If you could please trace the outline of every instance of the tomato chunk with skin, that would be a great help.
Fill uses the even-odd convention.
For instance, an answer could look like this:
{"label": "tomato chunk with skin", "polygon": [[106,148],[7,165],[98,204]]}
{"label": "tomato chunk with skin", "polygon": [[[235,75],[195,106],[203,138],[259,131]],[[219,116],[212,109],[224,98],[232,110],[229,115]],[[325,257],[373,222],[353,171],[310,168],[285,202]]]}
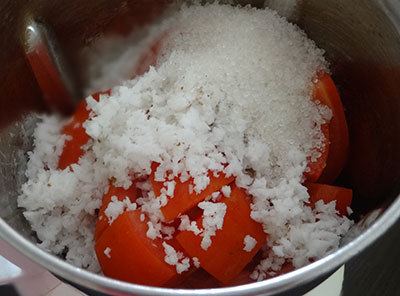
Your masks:
{"label": "tomato chunk with skin", "polygon": [[106,215],[105,211],[112,200],[112,196],[116,196],[119,201],[123,201],[128,197],[131,202],[135,202],[135,201],[138,196],[136,186],[134,182],[129,189],[125,189],[122,187],[116,187],[110,184],[108,192],[104,196],[102,200],[102,205],[99,210],[94,237],[96,242],[103,233],[109,226],[109,220]]}
{"label": "tomato chunk with skin", "polygon": [[90,138],[86,133],[84,127],[82,126],[83,122],[87,120],[89,116],[89,112],[86,108],[86,101],[81,101],[78,105],[74,114],[71,121],[62,129],[62,134],[66,135],[70,138],[65,139],[64,147],[59,159],[58,168],[60,169],[64,169],[70,165],[78,162],[79,158],[82,156],[83,152],[80,148],[87,143]]}
{"label": "tomato chunk with skin", "polygon": [[[191,256],[199,258],[200,266],[217,279],[224,284],[228,284],[238,276],[238,275],[251,260],[259,250],[264,242],[267,236],[264,232],[262,225],[254,221],[250,216],[250,200],[244,190],[239,188],[232,184],[230,197],[223,197],[220,202],[225,203],[227,207],[223,223],[222,229],[216,231],[216,235],[211,237],[212,244],[205,251],[201,246],[202,236],[196,235],[191,231],[183,231],[176,236],[177,240],[185,251]],[[245,237],[249,235],[256,240],[255,246],[249,251],[244,250],[245,244]],[[201,217],[195,221],[201,230],[203,218]]]}
{"label": "tomato chunk with skin", "polygon": [[320,153],[320,157],[319,157],[314,161],[311,160],[311,157],[308,157],[308,160],[307,169],[304,173],[304,176],[307,181],[311,182],[315,182],[319,179],[323,172],[326,166],[327,159],[329,154],[329,144],[330,146],[329,137],[329,124],[325,124],[321,125],[321,130],[324,135],[325,138],[323,142],[323,147],[317,148],[315,150]]}
{"label": "tomato chunk with skin", "polygon": [[343,106],[337,89],[330,75],[326,73],[322,73],[318,75],[318,80],[314,85],[313,98],[321,102],[321,104],[328,106],[331,110],[333,114],[332,118],[329,124],[329,138],[330,144],[326,167],[318,181],[321,183],[332,184],[341,172],[346,162],[349,143],[349,138],[347,122],[345,116]]}
{"label": "tomato chunk with skin", "polygon": [[[194,186],[193,182],[193,178],[191,178],[187,181],[182,183],[178,177],[174,178],[175,183],[174,196],[168,198],[168,203],[161,208],[164,217],[167,222],[173,221],[175,219],[181,214],[186,212],[194,207],[208,196],[215,192],[220,190],[224,186],[234,182],[234,176],[226,177],[224,173],[219,173],[219,177],[215,177],[213,173],[209,171],[210,184],[203,190],[197,194],[193,189],[192,193],[190,188]],[[160,196],[162,189],[164,186],[163,182],[155,181],[155,173],[159,164],[154,162],[152,165],[152,172],[150,177],[154,193],[156,197]]]}
{"label": "tomato chunk with skin", "polygon": [[320,199],[326,204],[336,200],[336,209],[341,215],[345,216],[348,214],[347,209],[351,205],[352,199],[352,190],[347,188],[323,184],[313,183],[305,183],[306,188],[307,187],[310,198],[310,204],[313,209],[315,205]]}
{"label": "tomato chunk with skin", "polygon": [[163,242],[167,242],[168,245],[178,245],[171,240],[166,241],[159,238],[152,240],[145,235],[148,230],[147,219],[141,221],[142,212],[138,210],[133,211],[127,211],[122,214],[108,227],[97,241],[95,245],[95,249],[98,260],[103,271],[106,276],[124,281],[145,285],[158,286],[170,286],[176,284],[182,278],[183,274],[178,274],[175,266],[167,264],[164,259],[166,255],[164,249]]}
{"label": "tomato chunk with skin", "polygon": [[[65,140],[64,147],[59,159],[58,168],[63,170],[72,164],[77,163],[79,159],[83,154],[81,147],[89,141],[90,137],[86,133],[83,123],[89,119],[90,110],[87,110],[87,104],[85,99],[78,104],[71,120],[62,130],[62,134],[67,135],[69,138]],[[110,94],[110,90],[102,92],[98,92],[92,95],[93,98],[98,101],[101,94]]]}

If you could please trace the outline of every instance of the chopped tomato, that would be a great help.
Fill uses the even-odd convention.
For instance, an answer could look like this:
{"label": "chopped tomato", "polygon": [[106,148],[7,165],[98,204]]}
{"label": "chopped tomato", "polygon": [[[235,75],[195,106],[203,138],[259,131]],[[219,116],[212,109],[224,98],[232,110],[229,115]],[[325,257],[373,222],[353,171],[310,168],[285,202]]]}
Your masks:
{"label": "chopped tomato", "polygon": [[317,201],[321,200],[326,204],[336,200],[336,209],[341,215],[346,216],[348,213],[347,208],[350,207],[352,199],[352,190],[347,188],[323,184],[313,183],[306,183],[305,186],[307,187],[310,198],[310,204],[313,209]]}
{"label": "chopped tomato", "polygon": [[176,266],[170,265],[165,262],[166,255],[163,244],[165,242],[176,247],[178,244],[171,239],[167,241],[159,238],[153,240],[147,237],[148,225],[147,226],[148,219],[141,219],[142,212],[138,210],[127,211],[120,215],[103,233],[97,241],[95,245],[95,251],[101,267],[106,276],[120,280],[144,285],[159,286],[170,286],[176,284],[182,278],[182,274],[178,274],[176,270]]}
{"label": "chopped tomato", "polygon": [[83,153],[81,147],[87,143],[90,138],[86,133],[84,127],[82,126],[83,122],[87,120],[89,116],[89,112],[86,108],[86,101],[81,101],[77,107],[73,117],[70,123],[65,126],[62,131],[62,134],[67,135],[69,138],[65,140],[64,147],[59,159],[58,168],[60,169],[64,169],[72,164],[77,163],[80,157]]}
{"label": "chopped tomato", "polygon": [[333,115],[329,125],[329,138],[330,144],[326,167],[318,181],[322,183],[332,184],[339,175],[343,168],[347,159],[347,155],[349,142],[348,128],[342,103],[336,87],[330,75],[326,73],[323,73],[318,76],[318,81],[314,86],[314,90],[313,95],[314,99],[329,107],[332,111]]}
{"label": "chopped tomato", "polygon": [[316,182],[320,177],[324,170],[326,166],[327,159],[329,154],[329,126],[328,124],[324,124],[322,125],[321,126],[321,130],[324,135],[325,138],[323,142],[323,147],[317,148],[315,150],[320,153],[320,157],[318,157],[315,161],[311,161],[311,157],[308,158],[307,170],[304,172],[304,176],[306,180],[312,182]]}
{"label": "chopped tomato", "polygon": [[136,186],[134,182],[129,189],[125,189],[121,187],[116,187],[110,184],[108,192],[104,196],[102,201],[102,205],[99,210],[94,237],[97,242],[98,239],[109,226],[109,220],[105,214],[105,211],[112,200],[112,196],[116,196],[119,201],[122,201],[128,197],[131,202],[134,202],[138,196]]}
{"label": "chopped tomato", "polygon": [[[216,231],[216,235],[211,237],[212,242],[208,249],[204,250],[201,246],[202,236],[196,235],[191,231],[183,231],[176,236],[177,240],[186,252],[191,256],[199,258],[200,266],[217,279],[224,284],[229,284],[243,269],[252,259],[261,247],[265,240],[267,235],[264,233],[262,225],[254,221],[250,216],[251,211],[249,198],[243,189],[231,184],[231,192],[230,197],[223,197],[220,201],[225,203],[227,208],[223,223],[222,229]],[[245,237],[249,235],[256,241],[254,247],[249,251],[244,250],[245,244]],[[203,218],[201,217],[195,221],[201,230]]]}
{"label": "chopped tomato", "polygon": [[[87,104],[85,100],[82,100],[78,105],[76,109],[70,122],[63,128],[62,133],[63,134],[69,137],[69,138],[65,140],[64,147],[59,159],[58,168],[63,169],[67,168],[69,165],[77,163],[79,159],[83,154],[81,147],[89,141],[90,137],[86,133],[83,123],[89,118],[90,110],[87,109]],[[102,92],[98,92],[92,95],[93,98],[98,101],[101,94],[110,94],[110,90]]]}
{"label": "chopped tomato", "polygon": [[[198,194],[193,190],[190,189],[194,187],[193,178],[191,178],[187,181],[182,183],[178,177],[174,178],[175,183],[174,196],[168,198],[168,203],[160,209],[163,214],[166,221],[169,222],[177,218],[179,215],[184,213],[196,206],[200,202],[213,193],[219,191],[222,187],[231,183],[234,181],[234,176],[226,177],[224,173],[219,173],[219,177],[215,177],[213,173],[209,171],[210,184]],[[161,191],[164,186],[162,182],[155,181],[155,173],[159,164],[153,162],[152,167],[152,172],[150,177],[155,195],[157,198],[161,193]]]}

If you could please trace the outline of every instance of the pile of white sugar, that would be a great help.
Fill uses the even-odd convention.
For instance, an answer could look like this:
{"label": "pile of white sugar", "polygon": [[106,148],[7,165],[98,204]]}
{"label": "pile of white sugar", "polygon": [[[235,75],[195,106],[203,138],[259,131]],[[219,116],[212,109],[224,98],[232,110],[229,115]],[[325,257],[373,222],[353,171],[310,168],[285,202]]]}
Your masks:
{"label": "pile of white sugar", "polygon": [[[307,190],[302,184],[308,156],[315,160],[319,155],[311,148],[322,146],[324,138],[319,126],[331,118],[331,110],[311,100],[313,81],[318,71],[327,70],[327,64],[320,49],[297,27],[270,10],[213,4],[205,6],[195,5],[184,7],[158,25],[149,29],[150,35],[142,42],[149,44],[163,36],[161,53],[156,65],[143,75],[112,89],[111,96],[103,95],[98,102],[88,96],[88,106],[92,111],[92,118],[83,125],[92,139],[83,149],[87,152],[72,169],[58,170],[57,163],[64,141],[60,131],[65,122],[53,117],[43,117],[35,132],[35,149],[31,154],[26,174],[28,180],[23,186],[18,201],[41,242],[40,246],[54,253],[66,255],[66,260],[77,266],[99,271],[95,255],[93,238],[96,214],[110,179],[116,180],[115,185],[129,188],[133,177],[150,175],[152,162],[160,163],[156,176],[161,182],[178,175],[183,180],[194,176],[195,191],[199,192],[210,183],[206,173],[210,170],[236,176],[236,185],[247,190],[253,197],[251,218],[263,224],[268,237],[263,248],[264,258],[251,276],[256,281],[274,273],[285,261],[299,267],[324,256],[338,248],[341,236],[350,228],[351,221],[336,214],[334,202],[328,205],[318,203],[315,210],[303,204],[308,200]],[[168,201],[155,198],[145,181],[141,186],[148,187],[148,193],[138,199],[137,206],[150,217],[149,236],[169,236],[174,230],[161,224],[160,203]],[[248,236],[243,247],[249,251],[255,246],[254,238]],[[166,257],[170,262],[178,260],[171,249]],[[124,63],[120,58],[109,67],[113,70]],[[182,219],[188,227],[193,226],[185,215]],[[104,81],[108,80],[107,75],[116,75],[104,72]],[[228,197],[230,193],[225,187],[223,194]],[[143,44],[138,43],[137,48],[143,48]],[[120,56],[127,60],[126,54]]]}

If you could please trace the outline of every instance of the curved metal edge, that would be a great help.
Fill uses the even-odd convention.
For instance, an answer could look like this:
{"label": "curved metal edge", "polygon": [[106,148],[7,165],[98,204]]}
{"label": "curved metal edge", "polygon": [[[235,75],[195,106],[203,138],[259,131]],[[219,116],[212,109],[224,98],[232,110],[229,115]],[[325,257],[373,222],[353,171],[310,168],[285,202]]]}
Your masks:
{"label": "curved metal edge", "polygon": [[271,295],[289,290],[303,284],[310,282],[317,277],[330,272],[342,265],[352,257],[360,253],[385,233],[400,218],[400,198],[399,196],[380,218],[367,230],[357,238],[335,252],[309,265],[284,275],[264,281],[245,285],[226,288],[221,288],[190,290],[151,287],[132,284],[115,280],[98,275],[73,266],[58,258],[42,250],[34,245],[10,227],[4,220],[0,219],[0,237],[19,251],[27,256],[33,261],[41,265],[50,271],[70,281],[95,290],[107,293],[112,293],[119,292],[143,295],[238,295]]}

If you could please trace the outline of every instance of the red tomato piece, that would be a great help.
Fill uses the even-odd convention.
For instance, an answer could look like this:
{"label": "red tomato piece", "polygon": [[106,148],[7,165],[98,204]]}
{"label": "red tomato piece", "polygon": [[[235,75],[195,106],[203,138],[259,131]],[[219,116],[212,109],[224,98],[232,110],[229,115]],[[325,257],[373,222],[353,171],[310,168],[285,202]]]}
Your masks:
{"label": "red tomato piece", "polygon": [[[220,200],[228,206],[225,214],[222,229],[216,231],[216,235],[211,237],[212,245],[205,251],[201,246],[202,236],[196,235],[191,231],[183,231],[175,237],[185,251],[191,256],[199,258],[200,266],[217,279],[224,284],[229,284],[232,280],[236,278],[243,269],[251,260],[259,250],[264,242],[267,236],[264,232],[262,225],[254,221],[250,216],[250,203],[249,198],[244,190],[239,188],[232,184],[230,198],[224,197]],[[244,249],[244,238],[249,235],[256,240],[256,244],[249,252]],[[196,222],[199,228],[202,229],[202,216]]]}
{"label": "red tomato piece", "polygon": [[144,285],[159,286],[169,286],[174,285],[182,279],[183,274],[178,274],[175,266],[170,265],[165,262],[165,254],[163,242],[176,246],[177,244],[174,239],[166,241],[157,237],[154,241],[146,236],[148,229],[148,219],[142,220],[140,219],[142,212],[139,210],[123,212],[103,233],[97,241],[95,245],[95,251],[101,267],[106,276],[120,280]]}
{"label": "red tomato piece", "polygon": [[306,188],[307,187],[310,198],[310,205],[313,209],[317,201],[322,200],[326,204],[336,200],[336,209],[341,215],[345,216],[348,214],[347,209],[351,205],[352,199],[352,190],[347,188],[323,184],[313,183],[305,183]]}
{"label": "red tomato piece", "polygon": [[[191,192],[190,188],[193,187],[193,178],[190,178],[187,182],[181,183],[179,177],[173,178],[176,183],[174,191],[174,197],[168,199],[168,203],[163,207],[161,209],[165,219],[168,222],[172,221],[178,217],[181,214],[185,213],[194,207],[208,196],[215,192],[219,191],[222,187],[231,183],[234,181],[234,176],[227,177],[221,172],[218,177],[215,177],[212,172],[209,172],[210,183],[204,190],[197,194],[194,190]],[[155,181],[155,172],[159,164],[154,162],[152,165],[152,172],[150,177],[155,195],[157,197],[161,194],[161,190],[164,186],[162,182]]]}
{"label": "red tomato piece", "polygon": [[83,153],[81,149],[82,146],[85,145],[90,138],[86,133],[84,127],[82,126],[83,122],[87,120],[89,116],[90,111],[86,109],[86,101],[81,101],[78,105],[71,121],[63,129],[61,133],[70,137],[65,140],[64,147],[59,159],[58,168],[60,169],[64,169],[70,165],[78,162],[78,160]]}
{"label": "red tomato piece", "polygon": [[[69,139],[65,139],[64,147],[59,159],[58,168],[63,169],[67,168],[69,165],[77,163],[79,159],[83,154],[81,147],[87,143],[90,138],[87,134],[82,124],[89,118],[90,110],[87,110],[87,104],[85,100],[82,100],[78,105],[75,111],[71,120],[62,130],[62,134],[69,136]],[[102,92],[98,92],[92,95],[93,98],[98,101],[101,94],[106,94],[110,95],[110,90]]]}
{"label": "red tomato piece", "polygon": [[319,100],[323,104],[329,107],[332,111],[333,115],[329,125],[329,138],[330,144],[326,167],[318,181],[322,183],[332,184],[341,172],[347,159],[347,155],[349,144],[349,138],[347,122],[345,116],[343,106],[337,89],[330,75],[326,73],[323,73],[318,76],[318,81],[314,86],[313,96],[315,100]]}
{"label": "red tomato piece", "polygon": [[314,149],[322,155],[317,159],[315,161],[311,161],[311,157],[308,157],[307,171],[304,172],[304,176],[306,180],[311,182],[315,182],[319,179],[323,172],[326,166],[327,159],[329,154],[329,144],[330,146],[329,137],[329,126],[328,124],[325,124],[321,125],[321,130],[325,137],[325,138],[323,142],[324,147]]}
{"label": "red tomato piece", "polygon": [[116,196],[119,201],[124,200],[127,196],[131,202],[134,202],[138,196],[138,195],[135,183],[133,183],[129,189],[125,189],[121,187],[116,187],[110,184],[108,192],[104,196],[102,201],[102,205],[99,210],[94,237],[97,242],[98,239],[109,226],[109,221],[106,215],[105,216],[105,211],[111,201],[113,196]]}

